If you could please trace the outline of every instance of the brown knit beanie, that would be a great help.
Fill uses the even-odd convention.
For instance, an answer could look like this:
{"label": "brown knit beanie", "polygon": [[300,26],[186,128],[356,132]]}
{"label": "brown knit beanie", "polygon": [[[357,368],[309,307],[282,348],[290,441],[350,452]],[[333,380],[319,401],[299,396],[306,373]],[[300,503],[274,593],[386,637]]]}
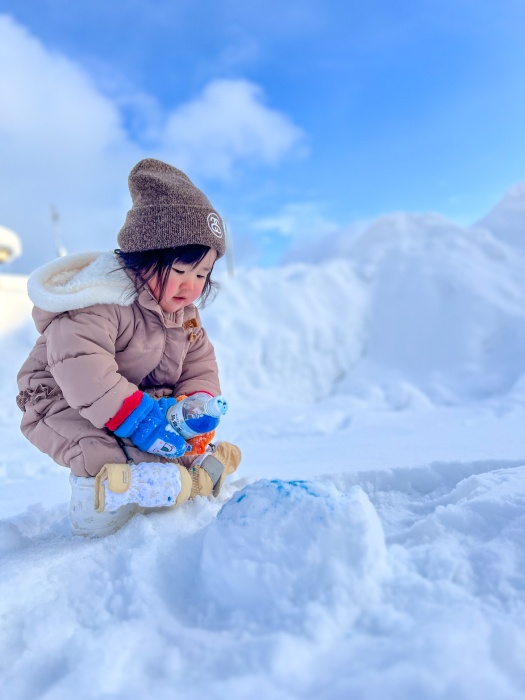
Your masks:
{"label": "brown knit beanie", "polygon": [[148,158],[137,163],[129,175],[129,187],[132,199],[132,209],[128,211],[125,222],[118,235],[118,245],[123,252],[133,252],[177,247],[182,245],[197,244],[208,246],[217,251],[219,257],[225,254],[225,237],[223,224],[220,217],[214,210],[206,196],[196,187],[182,171],[156,159]]}

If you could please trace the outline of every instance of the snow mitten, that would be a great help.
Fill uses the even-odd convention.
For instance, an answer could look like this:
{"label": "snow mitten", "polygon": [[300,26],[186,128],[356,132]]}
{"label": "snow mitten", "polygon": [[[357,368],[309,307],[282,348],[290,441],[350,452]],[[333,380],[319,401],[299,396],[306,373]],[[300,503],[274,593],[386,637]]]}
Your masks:
{"label": "snow mitten", "polygon": [[112,419],[106,423],[106,427],[119,437],[129,437],[138,448],[145,452],[162,455],[169,458],[175,458],[183,455],[191,449],[183,438],[177,434],[167,420],[166,415],[167,410],[175,403],[176,399],[163,398],[157,401],[143,392],[136,392],[125,400],[122,407]]}
{"label": "snow mitten", "polygon": [[194,460],[188,470],[192,481],[191,498],[199,495],[203,496],[218,495],[227,476],[236,470],[241,460],[241,450],[236,446],[227,442],[221,442],[216,445],[209,445],[208,450],[205,454],[198,457]]}
{"label": "snow mitten", "polygon": [[192,456],[201,455],[205,453],[210,443],[213,439],[215,435],[215,430],[210,431],[192,438],[187,439],[187,443],[190,445],[191,449],[186,456]]}
{"label": "snow mitten", "polygon": [[187,471],[183,466],[173,463],[168,464],[151,462],[142,462],[138,464],[106,464],[96,476],[95,485],[95,510],[99,512],[115,510],[127,504],[131,503],[150,508],[177,505],[190,497],[192,485],[191,479]]}

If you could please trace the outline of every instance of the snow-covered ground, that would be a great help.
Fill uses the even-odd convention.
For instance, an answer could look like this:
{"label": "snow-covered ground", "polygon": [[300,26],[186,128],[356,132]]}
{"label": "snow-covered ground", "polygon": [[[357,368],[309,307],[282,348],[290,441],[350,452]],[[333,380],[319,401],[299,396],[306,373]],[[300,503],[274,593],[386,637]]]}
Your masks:
{"label": "snow-covered ground", "polygon": [[525,259],[517,234],[519,214],[525,224],[524,189],[517,189],[477,227],[464,230],[434,215],[395,215],[377,220],[355,240],[344,259],[297,263],[279,269],[240,271],[234,279],[223,278],[221,294],[203,314],[220,362],[224,392],[231,405],[220,436],[240,444],[245,459],[217,500],[198,499],[178,508],[135,517],[122,531],[102,541],[71,537],[67,517],[68,475],[19,435],[15,374],[35,339],[23,277],[0,276],[0,344],[3,368],[0,378],[0,617],[0,692],[8,699],[235,698],[342,700],[347,698],[521,700],[525,693]]}

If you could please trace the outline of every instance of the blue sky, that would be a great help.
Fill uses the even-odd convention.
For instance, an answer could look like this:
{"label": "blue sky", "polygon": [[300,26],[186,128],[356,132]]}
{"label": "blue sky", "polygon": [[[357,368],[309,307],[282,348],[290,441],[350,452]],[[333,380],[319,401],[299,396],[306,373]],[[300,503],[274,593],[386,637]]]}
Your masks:
{"label": "blue sky", "polygon": [[435,211],[465,225],[484,215],[510,186],[525,179],[523,124],[525,120],[525,6],[521,0],[418,0],[324,1],[134,1],[117,3],[77,0],[0,1],[0,222],[20,233],[27,253],[17,265],[21,268],[53,254],[49,207],[52,203],[61,214],[63,239],[69,250],[111,247],[129,204],[126,183],[128,171],[139,158],[151,155],[179,165],[207,194],[218,210],[228,218],[240,263],[259,264],[277,263],[290,241],[331,235],[391,211]]}

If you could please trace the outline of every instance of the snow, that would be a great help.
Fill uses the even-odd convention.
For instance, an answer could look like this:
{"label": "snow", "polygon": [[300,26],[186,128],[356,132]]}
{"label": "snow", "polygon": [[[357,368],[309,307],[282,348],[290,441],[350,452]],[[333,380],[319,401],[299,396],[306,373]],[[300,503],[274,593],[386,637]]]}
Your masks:
{"label": "snow", "polygon": [[511,244],[522,251],[525,249],[525,237],[523,227],[523,222],[525,215],[525,183],[522,182],[515,185],[506,192],[499,203],[484,217],[477,224],[477,226],[486,228],[501,239]]}
{"label": "snow", "polygon": [[485,225],[464,230],[436,215],[395,214],[378,220],[356,235],[343,258],[289,264],[284,268],[240,270],[234,278],[222,277],[219,297],[202,313],[220,362],[223,391],[231,407],[221,426],[221,437],[240,444],[244,461],[216,500],[198,499],[178,507],[136,516],[117,534],[98,541],[72,537],[68,528],[68,474],[27,443],[19,432],[15,374],[36,338],[22,276],[0,275],[0,344],[4,366],[0,379],[0,510],[0,689],[9,700],[133,698],[348,698],[519,700],[525,695],[525,370],[525,259],[518,244]]}

